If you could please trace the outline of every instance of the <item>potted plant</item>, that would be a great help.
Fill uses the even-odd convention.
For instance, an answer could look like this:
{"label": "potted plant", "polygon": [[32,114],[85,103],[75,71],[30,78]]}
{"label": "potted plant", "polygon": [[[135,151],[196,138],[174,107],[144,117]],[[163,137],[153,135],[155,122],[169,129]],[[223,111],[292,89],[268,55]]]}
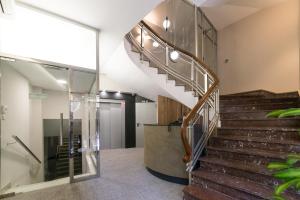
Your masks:
{"label": "potted plant", "polygon": [[[274,197],[273,195],[274,200],[285,200],[283,194],[287,189],[292,187],[299,191],[300,191],[300,168],[298,164],[300,163],[300,154],[292,153],[294,154],[289,154],[285,162],[272,162],[267,165],[268,169],[274,172],[273,175],[275,178],[281,180],[281,184],[277,186],[276,187],[274,193]],[[267,114],[267,117],[280,118],[291,117],[300,116],[300,108],[290,108],[292,109],[280,110],[276,110],[271,112]],[[300,133],[300,130],[297,132]]]}

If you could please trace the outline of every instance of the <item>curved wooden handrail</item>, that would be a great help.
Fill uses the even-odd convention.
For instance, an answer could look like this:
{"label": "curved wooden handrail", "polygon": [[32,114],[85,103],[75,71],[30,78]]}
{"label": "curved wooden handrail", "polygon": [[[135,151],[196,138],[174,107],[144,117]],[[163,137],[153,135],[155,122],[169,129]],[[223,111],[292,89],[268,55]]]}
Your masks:
{"label": "curved wooden handrail", "polygon": [[187,129],[190,122],[195,116],[202,105],[206,102],[217,87],[219,83],[219,80],[215,73],[211,70],[207,64],[206,64],[200,59],[191,53],[176,46],[163,38],[146,23],[143,21],[141,21],[141,24],[146,27],[149,31],[151,31],[153,35],[154,35],[166,44],[171,47],[178,51],[191,57],[197,62],[211,75],[214,80],[214,82],[209,88],[205,94],[200,98],[199,98],[197,103],[196,104],[188,114],[183,118],[183,122],[181,128],[181,137],[183,145],[185,150],[185,154],[182,160],[186,163],[190,161],[192,152],[192,149],[188,141],[188,138],[187,133],[188,133]]}

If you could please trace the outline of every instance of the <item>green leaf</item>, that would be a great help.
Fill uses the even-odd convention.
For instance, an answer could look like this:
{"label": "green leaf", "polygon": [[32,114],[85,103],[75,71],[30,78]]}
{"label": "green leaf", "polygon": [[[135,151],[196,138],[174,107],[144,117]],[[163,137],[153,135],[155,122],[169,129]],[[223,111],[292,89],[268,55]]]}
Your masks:
{"label": "green leaf", "polygon": [[290,167],[290,165],[286,163],[272,162],[273,163],[269,163],[267,167],[269,170],[279,170],[286,169]]}
{"label": "green leaf", "polygon": [[275,196],[279,196],[286,190],[290,187],[297,184],[300,180],[300,178],[296,179],[294,179],[290,181],[286,182],[282,184],[281,184],[275,188]]}
{"label": "green leaf", "polygon": [[290,168],[288,169],[287,169],[277,172],[273,175],[276,178],[285,180],[289,179],[300,178],[300,168]]}
{"label": "green leaf", "polygon": [[274,195],[273,198],[275,200],[285,200],[285,198],[279,195]]}
{"label": "green leaf", "polygon": [[277,118],[278,117],[282,114],[288,112],[300,109],[298,108],[291,108],[289,109],[285,109],[275,110],[267,114],[266,117],[273,117]]}
{"label": "green leaf", "polygon": [[297,183],[295,187],[297,188],[295,189],[299,191],[300,189],[300,181],[298,182]]}
{"label": "green leaf", "polygon": [[300,155],[294,154],[289,154],[287,160],[287,164],[292,165],[293,165],[298,162],[300,161]]}
{"label": "green leaf", "polygon": [[296,108],[298,109],[290,110],[285,110],[287,111],[282,113],[277,117],[281,118],[288,117],[296,116],[300,116],[300,108]]}
{"label": "green leaf", "polygon": [[266,116],[267,118],[276,117],[280,117],[278,116],[285,112],[287,111],[285,110],[281,110],[283,109],[279,110],[275,110],[271,112],[269,112]]}

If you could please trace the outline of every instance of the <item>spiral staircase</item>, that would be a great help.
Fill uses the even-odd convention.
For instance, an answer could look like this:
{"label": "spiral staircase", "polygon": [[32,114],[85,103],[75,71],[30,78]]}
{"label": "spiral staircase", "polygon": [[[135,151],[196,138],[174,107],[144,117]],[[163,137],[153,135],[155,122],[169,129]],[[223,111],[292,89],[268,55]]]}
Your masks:
{"label": "spiral staircase", "polygon": [[[183,189],[184,200],[228,200],[241,199],[246,200],[273,199],[274,186],[279,184],[266,169],[266,164],[271,161],[282,161],[289,152],[300,152],[299,145],[299,137],[295,136],[300,125],[298,118],[292,119],[265,119],[266,112],[274,109],[295,107],[299,106],[299,97],[298,93],[277,94],[265,91],[247,92],[235,95],[228,95],[219,97],[218,78],[208,66],[195,56],[165,40],[143,21],[142,21],[127,34],[125,44],[127,52],[136,65],[176,99],[192,109],[184,118],[181,129],[181,137],[185,153],[182,161],[186,163],[190,184]],[[288,199],[295,200],[300,198],[299,194],[293,190],[289,190],[285,194]],[[169,54],[175,50],[179,56],[175,61],[171,59]],[[203,130],[198,130],[199,124]]]}

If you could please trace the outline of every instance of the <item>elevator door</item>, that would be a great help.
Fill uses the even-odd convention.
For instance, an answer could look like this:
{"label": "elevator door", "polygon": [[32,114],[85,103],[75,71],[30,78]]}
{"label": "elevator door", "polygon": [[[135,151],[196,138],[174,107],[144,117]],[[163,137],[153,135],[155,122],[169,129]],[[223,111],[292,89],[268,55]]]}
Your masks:
{"label": "elevator door", "polygon": [[124,107],[122,103],[120,102],[117,103],[113,102],[114,103],[108,102],[101,102],[100,109],[100,124],[101,124],[100,128],[101,140],[100,145],[101,143],[101,149],[109,149],[124,148],[125,146],[125,116]]}

